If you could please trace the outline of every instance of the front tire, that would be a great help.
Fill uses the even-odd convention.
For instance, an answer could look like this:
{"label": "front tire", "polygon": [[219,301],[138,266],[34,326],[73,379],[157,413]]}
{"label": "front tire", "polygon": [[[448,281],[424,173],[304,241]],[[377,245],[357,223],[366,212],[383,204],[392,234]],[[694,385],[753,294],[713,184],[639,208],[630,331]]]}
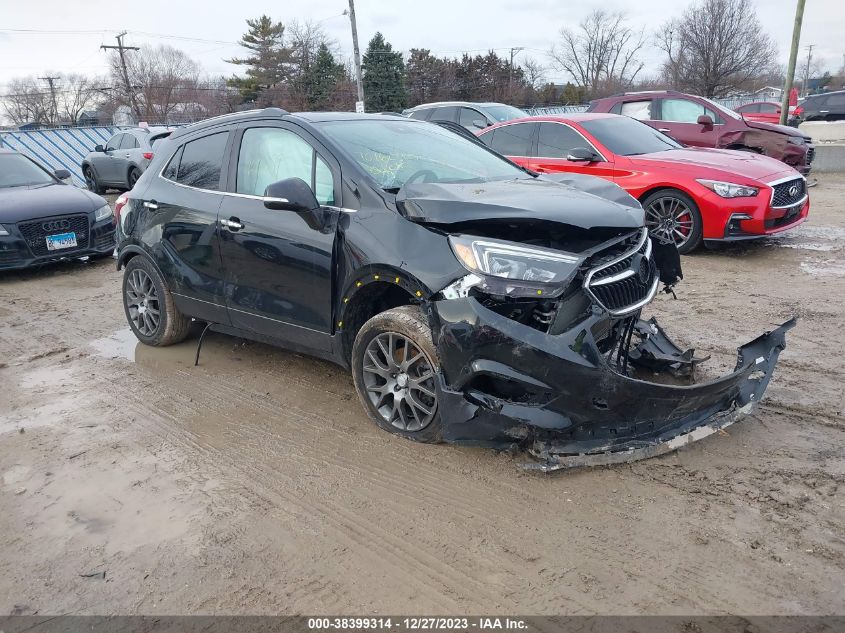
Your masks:
{"label": "front tire", "polygon": [[680,254],[688,254],[700,246],[703,236],[703,228],[701,214],[696,204],[690,196],[676,189],[663,189],[650,194],[642,202],[647,226],[652,237],[656,238],[664,242],[670,240],[674,242]]}
{"label": "front tire", "polygon": [[138,255],[132,258],[125,266],[122,289],[123,303],[126,316],[130,326],[137,338],[144,344],[157,347],[171,345],[182,341],[189,335],[191,319],[182,314],[176,306],[169,288],[153,264],[143,256]]}
{"label": "front tire", "polygon": [[90,166],[83,167],[83,176],[89,191],[96,194],[103,194],[106,189],[99,184],[93,170]]}
{"label": "front tire", "polygon": [[139,169],[132,167],[128,173],[127,182],[130,190],[132,190],[140,177],[141,173]]}
{"label": "front tire", "polygon": [[354,384],[360,400],[371,419],[382,429],[412,440],[427,443],[435,443],[441,440],[441,420],[435,384],[439,367],[429,325],[418,306],[403,306],[380,313],[365,323],[356,336],[352,352],[352,369]]}

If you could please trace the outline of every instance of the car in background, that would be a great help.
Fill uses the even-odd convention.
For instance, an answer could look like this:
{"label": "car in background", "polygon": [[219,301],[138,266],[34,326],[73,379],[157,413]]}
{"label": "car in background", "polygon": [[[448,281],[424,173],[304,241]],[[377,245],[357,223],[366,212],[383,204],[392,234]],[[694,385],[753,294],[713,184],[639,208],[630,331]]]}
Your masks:
{"label": "car in background", "polygon": [[747,121],[754,121],[775,124],[780,124],[780,118],[781,108],[780,104],[773,102],[751,102],[733,109]]}
{"label": "car in background", "polygon": [[22,268],[63,259],[111,255],[116,245],[114,217],[108,203],[97,194],[61,182],[71,175],[65,170],[49,171],[31,159],[17,152],[0,148],[0,270]]}
{"label": "car in background", "polygon": [[666,241],[672,240],[682,254],[691,252],[704,241],[732,241],[759,238],[792,228],[805,220],[809,212],[809,200],[805,179],[797,171],[777,160],[757,154],[732,150],[684,147],[668,136],[630,117],[603,113],[590,113],[520,119],[496,125],[479,132],[478,137],[492,149],[534,172],[545,173],[566,172],[597,176],[618,184],[641,203],[646,213],[646,223],[653,237]]}
{"label": "car in background", "polygon": [[812,139],[795,128],[745,119],[741,115],[706,98],[673,91],[651,91],[623,94],[592,101],[587,112],[602,112],[625,115],[639,120],[671,136],[682,144],[690,146],[743,150],[769,156],[785,163],[805,175],[809,174],[814,154]]}
{"label": "car in background", "polygon": [[792,114],[792,121],[796,124],[807,121],[838,121],[845,120],[845,90],[807,96]]}
{"label": "car in background", "polygon": [[403,111],[404,115],[414,119],[435,122],[443,121],[456,123],[473,132],[499,122],[525,117],[527,113],[513,106],[494,102],[486,103],[460,102],[456,101],[424,104]]}
{"label": "car in background", "polygon": [[128,190],[133,187],[153,158],[156,145],[171,134],[172,129],[164,127],[139,127],[121,130],[112,136],[105,145],[98,145],[86,155],[81,164],[83,177],[89,190],[95,193],[102,193],[108,188],[114,188]]}

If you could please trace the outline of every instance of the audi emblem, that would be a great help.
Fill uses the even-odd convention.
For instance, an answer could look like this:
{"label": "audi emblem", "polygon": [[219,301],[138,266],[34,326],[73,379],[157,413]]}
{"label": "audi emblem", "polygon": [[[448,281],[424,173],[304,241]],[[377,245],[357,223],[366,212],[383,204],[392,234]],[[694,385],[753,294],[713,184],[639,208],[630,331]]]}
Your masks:
{"label": "audi emblem", "polygon": [[788,194],[792,197],[794,197],[798,195],[800,191],[800,187],[796,184],[789,187]]}
{"label": "audi emblem", "polygon": [[64,219],[62,220],[58,220],[50,221],[42,223],[42,229],[47,232],[65,230],[69,229],[71,225],[69,220]]}

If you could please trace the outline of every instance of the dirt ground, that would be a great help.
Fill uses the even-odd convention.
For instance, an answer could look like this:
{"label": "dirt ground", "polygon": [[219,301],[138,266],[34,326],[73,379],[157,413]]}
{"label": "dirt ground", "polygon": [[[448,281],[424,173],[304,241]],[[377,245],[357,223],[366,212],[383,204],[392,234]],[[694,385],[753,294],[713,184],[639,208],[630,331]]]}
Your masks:
{"label": "dirt ground", "polygon": [[661,294],[649,309],[680,342],[712,354],[711,373],[730,367],[736,347],[794,315],[799,316],[762,408],[727,431],[674,454],[626,466],[544,475],[519,470],[527,458],[478,449],[420,445],[389,436],[367,420],[355,396],[350,376],[327,362],[216,334],[208,339],[199,368],[192,366],[196,340],[162,350],[138,345],[125,323],[113,261],[67,263],[35,271],[0,275],[0,614],[242,614],[246,613],[453,614],[845,614],[845,435],[843,385],[845,337],[845,177],[824,176],[812,193],[811,221],[781,238],[683,258],[686,274],[675,301]]}

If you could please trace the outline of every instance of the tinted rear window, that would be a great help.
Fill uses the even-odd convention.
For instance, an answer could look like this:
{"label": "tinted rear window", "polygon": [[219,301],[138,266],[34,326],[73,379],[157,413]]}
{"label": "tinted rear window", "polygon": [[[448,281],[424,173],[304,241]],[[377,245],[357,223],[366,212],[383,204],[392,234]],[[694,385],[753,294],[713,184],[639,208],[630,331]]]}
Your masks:
{"label": "tinted rear window", "polygon": [[492,140],[488,142],[486,138],[483,138],[486,144],[496,151],[504,155],[525,157],[530,156],[531,140],[536,124],[530,123],[517,123],[496,128],[495,135]]}
{"label": "tinted rear window", "polygon": [[185,144],[172,159],[163,173],[165,177],[187,186],[211,190],[218,190],[222,168],[224,153],[228,137],[228,132],[222,132],[203,137]]}

